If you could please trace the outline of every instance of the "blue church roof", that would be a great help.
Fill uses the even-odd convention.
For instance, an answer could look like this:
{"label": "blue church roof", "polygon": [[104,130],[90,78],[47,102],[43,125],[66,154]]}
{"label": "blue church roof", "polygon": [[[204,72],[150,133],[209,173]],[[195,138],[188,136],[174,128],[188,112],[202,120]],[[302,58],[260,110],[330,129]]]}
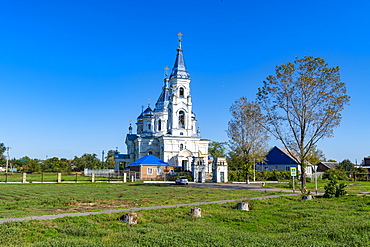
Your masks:
{"label": "blue church roof", "polygon": [[146,155],[138,160],[128,165],[128,166],[143,165],[163,165],[176,167],[180,167],[181,166],[171,165],[169,164],[152,155]]}

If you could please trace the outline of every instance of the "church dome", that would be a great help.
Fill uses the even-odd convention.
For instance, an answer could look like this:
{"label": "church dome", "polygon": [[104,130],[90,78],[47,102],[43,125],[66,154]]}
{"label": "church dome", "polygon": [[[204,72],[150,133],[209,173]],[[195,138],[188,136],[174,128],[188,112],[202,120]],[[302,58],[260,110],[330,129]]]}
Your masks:
{"label": "church dome", "polygon": [[143,117],[152,116],[154,115],[154,113],[150,106],[148,106],[148,108],[142,113]]}
{"label": "church dome", "polygon": [[141,113],[137,118],[137,122],[142,122],[143,118],[143,113]]}

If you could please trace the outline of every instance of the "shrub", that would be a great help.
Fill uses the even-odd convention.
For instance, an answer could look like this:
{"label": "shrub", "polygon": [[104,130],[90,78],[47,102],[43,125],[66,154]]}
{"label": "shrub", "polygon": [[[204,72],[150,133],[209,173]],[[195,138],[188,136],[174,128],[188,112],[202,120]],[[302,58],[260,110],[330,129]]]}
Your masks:
{"label": "shrub", "polygon": [[339,184],[338,183],[336,179],[336,177],[333,177],[327,185],[325,185],[325,192],[324,196],[325,198],[338,197],[346,194],[347,193],[344,189],[347,185],[343,183]]}
{"label": "shrub", "polygon": [[[256,171],[256,180],[259,181],[273,181],[286,180],[290,180],[291,178],[290,171],[278,171],[274,169],[270,171],[265,170],[263,171]],[[228,174],[229,181],[236,181],[245,182],[245,171],[241,170],[230,170],[229,169]],[[253,177],[253,173],[250,174],[250,179],[254,178]]]}
{"label": "shrub", "polygon": [[326,179],[333,180],[334,178],[340,180],[347,180],[349,179],[346,173],[346,172],[343,171],[335,168],[330,169],[326,170],[322,176],[323,179]]}
{"label": "shrub", "polygon": [[367,169],[361,168],[356,168],[354,172],[353,171],[354,178],[355,180],[360,181],[366,181],[368,180],[369,172],[368,173]]}

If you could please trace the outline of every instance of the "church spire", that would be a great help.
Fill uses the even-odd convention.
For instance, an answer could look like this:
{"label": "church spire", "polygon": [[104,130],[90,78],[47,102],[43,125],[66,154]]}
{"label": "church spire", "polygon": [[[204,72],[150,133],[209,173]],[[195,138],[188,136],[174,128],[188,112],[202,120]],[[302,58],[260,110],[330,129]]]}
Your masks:
{"label": "church spire", "polygon": [[176,78],[190,79],[190,76],[185,65],[184,57],[182,51],[183,51],[182,46],[182,35],[184,35],[180,32],[179,34],[178,32],[178,37],[179,45],[177,49],[177,54],[173,69],[172,68],[172,72],[169,79]]}

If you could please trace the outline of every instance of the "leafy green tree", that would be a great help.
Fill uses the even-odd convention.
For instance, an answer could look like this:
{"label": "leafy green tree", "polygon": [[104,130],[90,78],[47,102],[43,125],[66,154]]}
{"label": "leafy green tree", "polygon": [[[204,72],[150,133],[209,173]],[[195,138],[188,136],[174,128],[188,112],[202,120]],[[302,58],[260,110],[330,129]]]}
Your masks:
{"label": "leafy green tree", "polygon": [[258,162],[263,160],[267,152],[267,148],[268,136],[262,124],[265,120],[261,113],[259,106],[253,102],[249,102],[246,97],[241,97],[240,99],[234,102],[230,108],[230,112],[232,117],[228,124],[228,129],[227,133],[229,138],[229,145],[231,150],[230,155],[231,165],[237,165],[245,171],[245,175],[246,183],[249,183],[249,177],[253,169],[254,162]]}
{"label": "leafy green tree", "polygon": [[93,169],[102,169],[103,167],[103,165],[101,161],[97,158],[97,154],[85,154],[80,157],[75,156],[75,157],[72,162],[73,166],[75,171],[82,171],[86,168]]}
{"label": "leafy green tree", "polygon": [[3,159],[4,153],[6,151],[6,147],[5,147],[4,143],[0,143],[0,155]]}
{"label": "leafy green tree", "polygon": [[117,151],[115,150],[109,150],[107,153],[107,154],[105,158],[106,165],[109,169],[113,169],[115,164],[114,157],[114,156]]}
{"label": "leafy green tree", "polygon": [[60,159],[56,157],[52,157],[54,158],[50,158],[44,161],[42,165],[42,171],[47,172],[69,172],[71,171],[71,167],[69,163],[66,159]]}
{"label": "leafy green tree", "polygon": [[225,157],[226,155],[226,146],[227,142],[223,142],[211,141],[209,144],[208,151],[209,155],[211,155],[213,157]]}
{"label": "leafy green tree", "polygon": [[41,162],[37,159],[32,159],[27,156],[25,156],[20,159],[16,160],[13,162],[17,168],[23,171],[24,172],[30,173],[35,172],[41,172],[41,166],[42,166]]}
{"label": "leafy green tree", "polygon": [[307,159],[311,150],[321,138],[333,136],[333,129],[339,125],[342,117],[341,113],[348,102],[350,98],[347,94],[345,84],[340,78],[339,67],[328,67],[328,64],[321,58],[316,58],[309,56],[305,56],[302,58],[297,58],[293,63],[289,62],[280,66],[276,66],[275,75],[271,75],[267,77],[262,88],[258,88],[257,101],[265,116],[266,122],[261,122],[271,135],[280,141],[287,150],[296,152],[300,156],[295,159],[300,164],[301,170],[302,191],[306,186],[306,173]]}
{"label": "leafy green tree", "polygon": [[0,143],[0,163],[1,165],[5,164],[5,159],[4,154],[6,150],[6,148],[4,144],[5,143]]}
{"label": "leafy green tree", "polygon": [[346,159],[339,163],[339,164],[336,168],[343,171],[355,171],[356,169],[355,165],[348,159]]}
{"label": "leafy green tree", "polygon": [[317,148],[315,144],[309,152],[307,156],[307,161],[313,165],[315,165],[321,162],[325,162],[326,160],[325,156],[322,150],[318,149]]}

